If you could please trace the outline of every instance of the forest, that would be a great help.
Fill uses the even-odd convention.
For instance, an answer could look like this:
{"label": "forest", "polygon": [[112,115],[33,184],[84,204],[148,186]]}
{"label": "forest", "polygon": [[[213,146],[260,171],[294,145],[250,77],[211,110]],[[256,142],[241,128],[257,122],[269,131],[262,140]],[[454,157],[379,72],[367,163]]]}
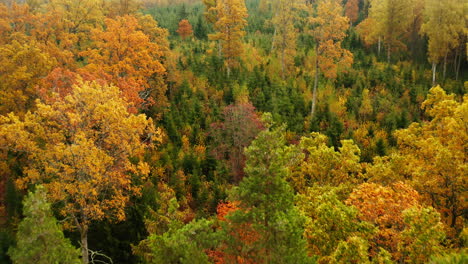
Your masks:
{"label": "forest", "polygon": [[249,264],[362,263],[366,264],[415,263],[468,263],[468,2],[459,0],[0,0],[0,264],[102,264],[135,263],[168,264],[234,263]]}

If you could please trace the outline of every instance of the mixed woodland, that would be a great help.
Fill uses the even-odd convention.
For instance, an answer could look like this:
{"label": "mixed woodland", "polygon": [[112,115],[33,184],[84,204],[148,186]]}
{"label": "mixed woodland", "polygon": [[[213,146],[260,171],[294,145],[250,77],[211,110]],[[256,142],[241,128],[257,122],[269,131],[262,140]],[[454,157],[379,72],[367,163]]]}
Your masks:
{"label": "mixed woodland", "polygon": [[468,2],[461,0],[83,0],[1,0],[0,5],[0,263],[84,263],[166,263],[170,264],[227,263],[383,263],[468,263],[468,182]]}

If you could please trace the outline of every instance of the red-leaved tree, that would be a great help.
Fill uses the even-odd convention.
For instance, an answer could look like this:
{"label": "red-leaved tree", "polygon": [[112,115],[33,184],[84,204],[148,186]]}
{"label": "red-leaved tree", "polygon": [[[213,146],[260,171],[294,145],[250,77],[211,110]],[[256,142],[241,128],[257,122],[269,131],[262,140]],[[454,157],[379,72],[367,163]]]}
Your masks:
{"label": "red-leaved tree", "polygon": [[193,34],[193,30],[191,25],[188,20],[184,19],[180,21],[178,27],[179,25],[177,32],[184,41],[185,39]]}
{"label": "red-leaved tree", "polygon": [[264,128],[259,116],[255,111],[255,107],[249,102],[232,104],[224,108],[222,116],[223,121],[214,123],[211,125],[212,129],[211,135],[213,139],[213,155],[219,160],[227,160],[233,177],[233,182],[239,182],[242,178],[244,174],[243,170],[245,163],[244,148],[248,146],[257,135]]}

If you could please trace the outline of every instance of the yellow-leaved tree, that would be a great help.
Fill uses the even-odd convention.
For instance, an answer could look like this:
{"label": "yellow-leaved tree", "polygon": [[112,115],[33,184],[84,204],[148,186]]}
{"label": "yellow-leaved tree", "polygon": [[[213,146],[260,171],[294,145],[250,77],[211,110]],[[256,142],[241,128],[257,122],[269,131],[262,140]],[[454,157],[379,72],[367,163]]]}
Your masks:
{"label": "yellow-leaved tree", "polygon": [[[93,29],[92,36],[94,48],[80,53],[84,56],[87,56],[88,65],[83,68],[98,78],[103,78],[118,86],[126,98],[133,103],[135,108],[142,108],[148,105],[157,104],[164,105],[166,101],[164,94],[166,89],[165,85],[161,81],[162,77],[166,74],[166,68],[162,65],[163,57],[168,49],[162,45],[152,41],[159,33],[151,32],[146,26],[151,24],[148,16],[140,17],[140,22],[136,16],[127,15],[122,17],[118,17],[114,19],[109,18],[105,19],[106,28],[104,31],[99,29]],[[157,94],[158,101],[154,101],[153,94]],[[153,22],[154,27],[157,27],[157,23]],[[162,35],[158,37],[164,38],[166,36]]]}
{"label": "yellow-leaved tree", "polygon": [[277,55],[281,63],[281,70],[282,78],[284,79],[286,74],[289,73],[294,65],[294,57],[296,54],[296,45],[297,33],[294,24],[296,18],[301,7],[301,1],[297,0],[280,0],[272,2],[274,9],[274,15],[272,19],[272,23],[274,26],[274,33],[272,49],[277,51]]}
{"label": "yellow-leaved tree", "polygon": [[217,0],[202,0],[205,6],[204,16],[207,22],[211,24],[215,24],[217,17],[216,7],[217,5]]}
{"label": "yellow-leaved tree", "polygon": [[371,26],[372,35],[377,35],[379,38],[379,45],[380,43],[380,37],[382,37],[387,50],[387,62],[390,62],[391,55],[394,50],[406,49],[406,45],[402,41],[403,36],[407,33],[412,22],[414,1],[402,0],[370,0],[369,18],[373,23]]}
{"label": "yellow-leaved tree", "polygon": [[346,35],[346,31],[349,27],[349,21],[347,17],[343,16],[343,8],[340,0],[319,0],[315,14],[308,19],[312,27],[311,33],[315,40],[315,78],[314,82],[311,114],[313,118],[315,110],[317,94],[318,80],[321,71],[327,79],[332,79],[336,78],[338,70],[349,68],[354,60],[351,52],[341,47],[342,42]]}
{"label": "yellow-leaved tree", "polygon": [[209,36],[210,40],[218,40],[221,45],[221,50],[224,57],[228,75],[230,75],[231,69],[239,65],[238,59],[243,53],[243,38],[245,34],[244,28],[247,24],[246,18],[248,15],[244,0],[217,0],[216,10],[217,16],[217,20],[215,24],[216,33]]}
{"label": "yellow-leaved tree", "polygon": [[47,188],[50,200],[57,203],[60,212],[65,218],[70,228],[75,227],[80,231],[83,263],[88,263],[87,235],[90,222],[106,219],[120,221],[125,219],[125,207],[131,195],[138,194],[140,189],[138,184],[149,172],[149,166],[142,159],[145,149],[151,146],[153,140],[160,140],[159,130],[155,129],[151,120],[142,114],[134,115],[128,112],[129,104],[122,96],[118,88],[113,86],[102,86],[93,81],[74,85],[71,94],[48,105],[37,100],[37,111],[29,112],[22,118],[10,113],[9,115],[0,117],[0,149],[25,155],[28,161],[23,168],[24,176],[16,181],[18,188],[25,189],[34,184],[42,184]]}
{"label": "yellow-leaved tree", "polygon": [[11,44],[0,45],[0,76],[0,114],[5,114],[13,111],[21,115],[25,113],[34,106],[34,100],[37,96],[35,87],[41,79],[46,76],[54,64],[53,59],[39,49],[34,41],[27,43],[13,40]]}
{"label": "yellow-leaved tree", "polygon": [[[97,27],[100,27],[105,16],[104,1],[96,0],[49,0],[44,8],[46,12],[43,16],[44,18],[41,24],[37,25],[36,29],[38,37],[43,31],[42,38],[46,40],[43,44],[45,49],[50,50],[49,45],[56,46],[56,53],[70,51],[75,57],[79,51],[87,47],[90,42],[91,30]],[[68,54],[60,54],[64,61]],[[73,59],[67,62],[73,64]]]}
{"label": "yellow-leaved tree", "polygon": [[445,77],[447,58],[448,53],[453,49],[457,48],[460,44],[463,36],[463,31],[466,30],[466,21],[464,17],[464,13],[466,16],[466,9],[463,5],[464,1],[458,0],[447,0],[443,1],[435,0],[426,0],[424,12],[424,21],[421,27],[421,32],[428,37],[428,58],[432,65],[432,70],[433,76],[432,81],[434,87],[436,82],[436,66],[443,58],[444,62],[443,76]]}
{"label": "yellow-leaved tree", "polygon": [[341,140],[342,145],[337,151],[332,147],[327,147],[328,139],[325,135],[314,132],[308,137],[302,137],[298,148],[305,154],[300,166],[292,168],[292,173],[289,179],[296,190],[300,193],[305,193],[308,187],[317,186],[339,186],[346,183],[353,184],[357,184],[362,182],[362,167],[359,162],[360,158],[360,148],[351,140]]}
{"label": "yellow-leaved tree", "polygon": [[408,128],[394,132],[398,141],[399,153],[407,163],[406,172],[411,177],[414,186],[431,204],[434,208],[438,209],[446,223],[452,228],[461,229],[463,224],[460,218],[466,211],[467,206],[466,193],[468,189],[467,179],[468,171],[467,159],[468,141],[468,95],[464,95],[463,102],[456,101],[453,95],[447,95],[443,89],[438,86],[431,89],[427,98],[422,106],[431,119],[422,123],[413,123]]}

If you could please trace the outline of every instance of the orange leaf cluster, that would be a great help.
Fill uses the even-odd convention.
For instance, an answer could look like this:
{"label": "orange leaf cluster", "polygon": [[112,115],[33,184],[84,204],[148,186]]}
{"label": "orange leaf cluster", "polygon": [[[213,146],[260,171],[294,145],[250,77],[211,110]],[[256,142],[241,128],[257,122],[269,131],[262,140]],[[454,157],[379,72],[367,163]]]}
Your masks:
{"label": "orange leaf cluster", "polygon": [[114,19],[108,18],[105,20],[106,30],[94,29],[92,32],[92,40],[94,40],[94,48],[80,53],[80,55],[88,57],[88,65],[85,66],[85,70],[97,77],[105,75],[104,79],[110,78],[109,81],[117,85],[122,91],[125,97],[138,108],[153,102],[148,95],[143,95],[146,90],[150,88],[149,79],[154,76],[163,76],[166,71],[160,60],[164,54],[161,48],[155,43],[151,42],[150,37],[143,32],[138,22],[137,18],[128,15]]}
{"label": "orange leaf cluster", "polygon": [[[33,3],[31,6],[14,4],[7,6],[0,3],[0,66],[5,74],[0,73],[0,91],[6,91],[0,93],[0,114],[12,111],[19,113],[25,112],[34,106],[32,102],[39,96],[46,100],[50,100],[54,97],[53,92],[63,96],[69,93],[71,85],[80,80],[90,81],[95,79],[101,83],[112,84],[120,88],[127,100],[133,104],[130,108],[131,112],[153,105],[160,107],[166,106],[164,78],[166,74],[166,68],[163,64],[169,52],[169,46],[167,40],[167,30],[161,29],[149,15],[129,15],[113,18],[105,17],[104,7],[94,0],[76,1],[56,0],[39,7]],[[105,29],[101,29],[101,25],[104,20]]]}
{"label": "orange leaf cluster", "polygon": [[348,0],[345,6],[345,14],[349,19],[351,23],[352,23],[356,22],[358,18],[359,6],[359,0]]}
{"label": "orange leaf cluster", "polygon": [[[258,233],[252,229],[250,224],[243,224],[240,226],[232,226],[232,222],[228,219],[224,218],[228,215],[238,210],[240,210],[239,205],[240,203],[236,201],[232,202],[228,201],[228,202],[218,204],[217,209],[217,216],[218,220],[226,223],[232,228],[230,234],[233,238],[237,239],[243,243],[248,244],[252,244],[258,240]],[[248,254],[241,256],[236,256],[229,253],[227,245],[223,244],[218,247],[218,250],[208,250],[207,253],[212,262],[218,264],[231,263],[254,264],[250,259]]]}
{"label": "orange leaf cluster", "polygon": [[191,25],[188,20],[184,19],[179,22],[179,26],[177,32],[181,37],[184,40],[188,37],[192,35],[193,34],[193,30]]}
{"label": "orange leaf cluster", "polygon": [[344,70],[350,67],[353,61],[353,56],[351,52],[341,47],[341,43],[346,35],[346,31],[349,27],[349,21],[347,17],[341,15],[343,8],[340,3],[340,1],[334,0],[323,0],[318,3],[317,10],[317,16],[309,18],[310,23],[316,27],[312,30],[312,34],[315,38],[318,44],[316,57],[317,56],[318,65],[326,78],[334,79],[337,75],[338,70]]}
{"label": "orange leaf cluster", "polygon": [[348,205],[352,205],[358,209],[359,213],[358,217],[363,221],[370,222],[379,228],[379,231],[371,242],[371,251],[376,256],[380,246],[391,253],[395,259],[400,259],[400,253],[398,249],[398,245],[401,239],[401,232],[404,230],[405,224],[403,220],[403,211],[410,208],[420,206],[420,196],[417,191],[402,182],[398,182],[388,187],[372,183],[364,183],[354,190],[346,202]]}

